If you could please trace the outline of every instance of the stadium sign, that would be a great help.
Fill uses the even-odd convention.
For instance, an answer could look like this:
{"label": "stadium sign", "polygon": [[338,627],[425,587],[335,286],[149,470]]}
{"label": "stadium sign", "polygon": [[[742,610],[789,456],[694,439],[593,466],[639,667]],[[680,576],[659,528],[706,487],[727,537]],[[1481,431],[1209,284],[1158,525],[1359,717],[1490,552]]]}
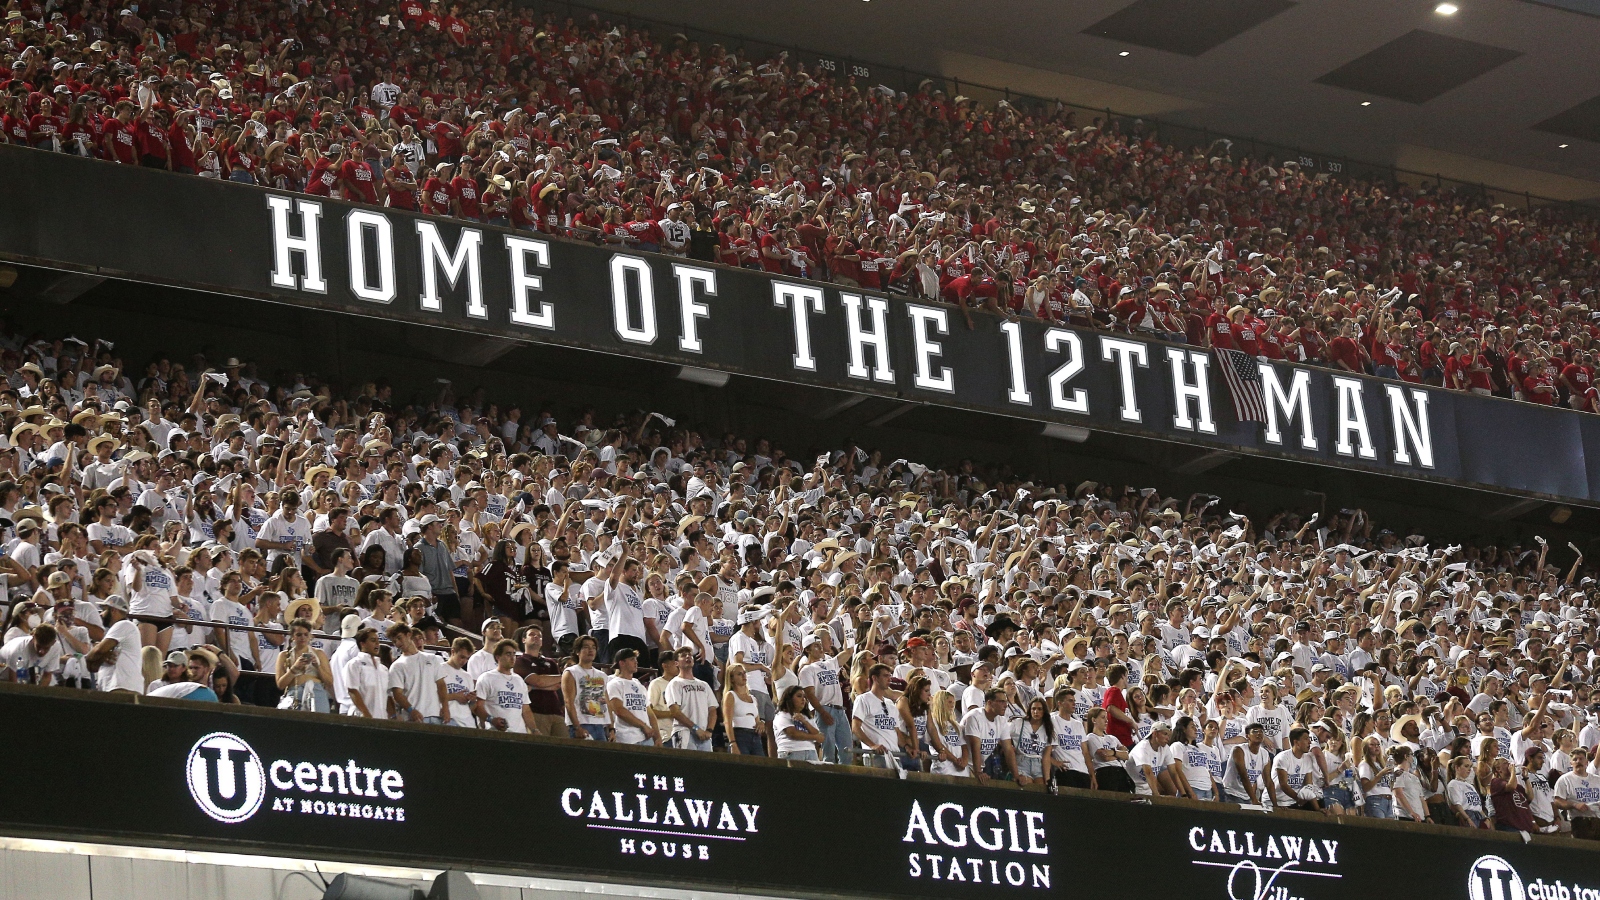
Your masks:
{"label": "stadium sign", "polygon": [[977,314],[972,329],[952,306],[658,255],[621,251],[547,236],[1,146],[0,199],[11,214],[0,221],[0,258],[336,312],[441,327],[534,344],[548,344],[1087,429],[1578,502],[1600,502],[1600,416],[1409,385],[1305,365],[1245,363],[1241,374],[1258,378],[1263,422],[1240,422],[1218,360],[1202,350],[1145,338]]}
{"label": "stadium sign", "polygon": [[568,818],[583,819],[585,829],[616,833],[618,853],[629,856],[640,855],[687,861],[712,861],[712,846],[743,843],[760,832],[757,823],[761,808],[760,804],[704,798],[689,791],[684,776],[635,773],[623,790],[591,790],[568,786],[560,792],[560,810]]}
{"label": "stadium sign", "polygon": [[969,809],[957,802],[939,803],[926,813],[920,800],[913,800],[902,843],[935,847],[940,853],[912,849],[907,858],[907,873],[911,878],[1049,890],[1051,886],[1051,865],[1037,858],[1050,854],[1045,827],[1045,814],[1036,810],[977,805]]}
{"label": "stadium sign", "polygon": [[[86,692],[0,684],[0,717],[14,734],[38,735],[53,766],[76,774],[64,789],[0,791],[0,834],[121,842],[192,849],[567,876],[792,897],[843,896],[988,900],[1045,896],[1054,889],[1117,897],[1181,891],[1206,900],[1597,900],[1600,849],[1588,842],[1425,827],[1343,824],[1315,815],[1246,813],[1231,805],[1133,801],[1116,795],[1049,794],[913,776],[903,778],[694,752],[545,739],[453,728],[143,698],[137,703]],[[130,735],[108,752],[104,735]],[[404,805],[402,816],[375,811]]]}
{"label": "stadium sign", "polygon": [[[1527,881],[1510,862],[1498,855],[1485,855],[1473,862],[1468,881],[1468,900],[1600,900],[1600,887],[1587,887],[1557,879],[1547,882],[1542,876]],[[1600,880],[1592,870],[1585,878],[1592,884],[1600,884]]]}
{"label": "stadium sign", "polygon": [[1188,844],[1196,856],[1191,860],[1193,865],[1222,871],[1225,896],[1232,900],[1303,900],[1309,892],[1300,878],[1342,879],[1338,870],[1340,842],[1335,839],[1304,836],[1281,830],[1193,827],[1188,830]]}
{"label": "stadium sign", "polygon": [[235,734],[216,731],[197,740],[186,759],[185,776],[190,795],[205,814],[227,825],[243,822],[261,810],[269,796],[268,784],[279,791],[268,808],[274,812],[394,822],[405,822],[405,808],[394,804],[404,799],[404,779],[397,770],[359,767],[353,758],[342,764],[277,759],[265,766],[250,743]]}

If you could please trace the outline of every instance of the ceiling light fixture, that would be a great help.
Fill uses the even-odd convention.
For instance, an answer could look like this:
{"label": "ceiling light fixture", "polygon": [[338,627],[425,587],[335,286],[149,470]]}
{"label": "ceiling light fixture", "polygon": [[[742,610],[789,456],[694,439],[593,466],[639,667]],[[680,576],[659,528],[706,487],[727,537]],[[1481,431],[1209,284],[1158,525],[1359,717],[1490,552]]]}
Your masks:
{"label": "ceiling light fixture", "polygon": [[1119,57],[1126,57],[1130,55],[1129,51],[1124,50],[1119,53]]}
{"label": "ceiling light fixture", "polygon": [[1447,2],[1438,4],[1435,8],[1435,13],[1445,16],[1450,16],[1455,14],[1459,11],[1459,7],[1455,4]]}

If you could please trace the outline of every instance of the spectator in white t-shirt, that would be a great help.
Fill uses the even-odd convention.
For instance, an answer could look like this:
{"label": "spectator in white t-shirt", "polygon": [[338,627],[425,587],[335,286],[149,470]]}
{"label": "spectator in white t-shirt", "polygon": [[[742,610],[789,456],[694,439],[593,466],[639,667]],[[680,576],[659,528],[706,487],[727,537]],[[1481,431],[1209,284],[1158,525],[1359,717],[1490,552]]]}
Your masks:
{"label": "spectator in white t-shirt", "polygon": [[606,690],[614,727],[614,740],[619,743],[661,745],[653,724],[648,720],[648,699],[645,690],[635,677],[638,667],[638,652],[630,647],[623,647],[614,654],[615,672],[608,680]]}
{"label": "spectator in white t-shirt", "polygon": [[492,729],[526,735],[535,729],[526,683],[512,671],[517,652],[515,640],[503,639],[494,645],[495,669],[480,676],[475,687],[478,700],[477,716]]}
{"label": "spectator in white t-shirt", "polygon": [[712,735],[717,719],[716,702],[710,686],[693,676],[694,654],[692,649],[685,647],[678,650],[678,674],[667,686],[664,699],[674,723],[672,738],[675,748],[710,752],[712,748]]}
{"label": "spectator in white t-shirt", "polygon": [[893,699],[889,696],[889,682],[892,676],[892,668],[879,662],[868,670],[870,689],[856,696],[852,709],[851,722],[852,732],[865,754],[861,764],[881,768],[895,768],[897,757],[903,746],[906,726]]}
{"label": "spectator in white t-shirt", "polygon": [[981,781],[1004,778],[1009,774],[1014,777],[1016,773],[1015,755],[1010,740],[1009,723],[1005,713],[1008,704],[1005,689],[996,687],[984,692],[982,705],[967,711],[962,721],[962,732],[967,742],[977,778]]}
{"label": "spectator in white t-shirt", "polygon": [[90,671],[96,672],[100,689],[109,692],[122,691],[143,694],[145,689],[141,658],[142,641],[138,628],[129,617],[127,600],[121,594],[111,594],[102,605],[102,618],[107,627],[104,638],[86,655],[85,662]]}
{"label": "spectator in white t-shirt", "polygon": [[802,761],[817,761],[819,749],[824,741],[824,735],[805,713],[808,707],[805,691],[798,683],[785,688],[780,697],[774,723],[774,739],[779,758]]}
{"label": "spectator in white t-shirt", "polygon": [[423,641],[421,632],[402,622],[390,627],[387,635],[399,654],[389,669],[389,690],[396,708],[396,717],[402,720],[430,724],[450,724],[446,705],[444,675],[444,661],[434,653],[422,651],[419,645]]}
{"label": "spectator in white t-shirt", "polygon": [[267,563],[269,570],[274,570],[278,559],[287,554],[296,566],[301,565],[303,549],[312,539],[311,523],[300,511],[301,500],[298,491],[286,490],[279,495],[279,509],[265,521],[258,534],[255,545],[259,549],[267,552]]}
{"label": "spectator in white t-shirt", "polygon": [[445,690],[446,707],[449,712],[447,724],[459,727],[473,728],[479,727],[471,707],[476,702],[475,681],[467,672],[466,665],[475,651],[471,639],[463,636],[455,638],[451,644],[451,653],[443,669],[443,683]]}
{"label": "spectator in white t-shirt", "polygon": [[387,668],[377,659],[380,643],[378,632],[374,629],[363,629],[356,635],[357,652],[344,666],[344,685],[351,702],[351,715],[369,718],[389,719],[388,706],[389,681]]}
{"label": "spectator in white t-shirt", "polygon": [[1322,793],[1319,783],[1325,783],[1326,775],[1318,770],[1320,755],[1310,753],[1311,735],[1307,728],[1296,726],[1289,731],[1289,747],[1275,755],[1271,768],[1271,777],[1275,806],[1321,811]]}
{"label": "spectator in white t-shirt", "polygon": [[1155,721],[1149,736],[1141,740],[1130,750],[1127,762],[1127,768],[1135,786],[1135,792],[1142,795],[1167,795],[1176,793],[1169,781],[1164,784],[1161,777],[1173,760],[1167,748],[1171,735],[1171,725],[1164,721]]}
{"label": "spectator in white t-shirt", "polygon": [[34,628],[31,635],[18,635],[0,647],[0,679],[43,686],[50,686],[60,665],[61,646],[55,626],[49,623],[41,623]]}
{"label": "spectator in white t-shirt", "polygon": [[1577,748],[1572,752],[1573,770],[1559,777],[1554,786],[1554,802],[1557,808],[1567,810],[1572,817],[1600,817],[1600,776],[1589,771],[1590,753],[1582,748]]}

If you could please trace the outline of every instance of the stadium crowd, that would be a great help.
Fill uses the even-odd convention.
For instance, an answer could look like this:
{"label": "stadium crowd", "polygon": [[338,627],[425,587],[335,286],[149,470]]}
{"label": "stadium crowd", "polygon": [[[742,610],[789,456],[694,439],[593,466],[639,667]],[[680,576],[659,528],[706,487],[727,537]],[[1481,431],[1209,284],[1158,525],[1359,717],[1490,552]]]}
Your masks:
{"label": "stadium crowd", "polygon": [[479,221],[585,240],[950,301],[971,313],[1039,317],[1595,412],[1597,222],[1554,207],[1514,210],[1441,190],[1327,177],[1284,163],[1232,157],[1225,142],[1192,152],[1160,144],[1136,126],[1080,121],[1069,108],[979,104],[925,82],[909,94],[811,70],[784,55],[769,60],[600,22],[541,16],[503,0],[461,6],[433,0],[361,3],[109,3],[104,0],[7,0],[0,56],[0,140],[29,147]]}
{"label": "stadium crowd", "polygon": [[1526,831],[1558,831],[1600,816],[1600,776],[1589,765],[1600,741],[1600,698],[1593,689],[1597,586],[1579,555],[1565,573],[1550,565],[1547,546],[1441,547],[1378,527],[1361,512],[1235,514],[1213,496],[1163,497],[1155,488],[1041,483],[967,461],[942,469],[852,445],[795,459],[766,440],[703,434],[643,409],[603,421],[590,409],[565,419],[476,391],[402,403],[382,380],[342,390],[291,374],[271,384],[242,361],[158,358],[130,371],[107,341],[15,335],[0,323],[0,571],[7,595],[0,677],[42,686],[290,708],[325,713],[1013,781]]}

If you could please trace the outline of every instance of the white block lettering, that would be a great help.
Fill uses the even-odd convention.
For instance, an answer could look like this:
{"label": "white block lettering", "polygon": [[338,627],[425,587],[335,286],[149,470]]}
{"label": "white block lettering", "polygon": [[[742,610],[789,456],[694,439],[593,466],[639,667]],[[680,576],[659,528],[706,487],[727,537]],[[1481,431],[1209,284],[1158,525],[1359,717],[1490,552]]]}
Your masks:
{"label": "white block lettering", "polygon": [[1133,374],[1133,365],[1148,369],[1148,346],[1141,342],[1116,338],[1101,337],[1102,356],[1105,361],[1115,361],[1119,371],[1122,400],[1120,415],[1124,422],[1142,422],[1142,415],[1138,406]]}
{"label": "white block lettering", "polygon": [[825,314],[824,296],[819,288],[774,281],[772,286],[774,307],[791,308],[794,326],[795,352],[792,358],[792,365],[796,370],[814,372],[817,368],[811,345],[809,326],[809,314]]}
{"label": "white block lettering", "polygon": [[[1207,434],[1216,434],[1216,426],[1213,419],[1209,391],[1208,369],[1209,357],[1204,353],[1188,351],[1174,347],[1169,347],[1167,353],[1172,375],[1174,403],[1174,427],[1181,430],[1195,431],[1197,418],[1199,432]],[[1197,415],[1191,415],[1190,407],[1191,402],[1197,407]],[[1186,368],[1193,371],[1193,381],[1185,372]]]}
{"label": "white block lettering", "polygon": [[[397,295],[392,224],[386,216],[378,212],[357,209],[350,211],[346,218],[346,228],[350,289],[359,299],[389,305]],[[375,241],[377,273],[376,285],[372,283],[372,273],[368,271],[366,253],[367,235],[370,231]]]}
{"label": "white block lettering", "polygon": [[[319,233],[319,226],[322,209],[321,203],[278,196],[269,196],[267,200],[272,219],[274,254],[274,266],[270,283],[275,287],[318,293],[327,293],[327,285],[323,277]],[[305,273],[303,279],[294,275],[291,260],[293,252],[301,255]],[[291,210],[297,217],[300,237],[291,235],[290,220]]]}
{"label": "white block lettering", "polygon": [[704,296],[712,297],[717,295],[716,275],[714,270],[674,263],[673,269],[678,288],[680,304],[681,328],[679,346],[684,352],[703,353],[703,348],[698,329],[698,320],[708,318],[710,313],[709,306],[695,299],[696,286]]}
{"label": "white block lettering", "polygon": [[[850,359],[847,371],[848,377],[865,380],[870,379],[892,384],[895,379],[890,360],[886,319],[888,304],[884,298],[866,297],[865,302],[872,321],[871,328],[863,328],[861,321],[863,297],[845,292],[841,297],[841,304],[845,315]],[[874,358],[870,369],[865,360],[867,346],[872,347]]]}
{"label": "white block lettering", "polygon": [[912,323],[912,331],[914,362],[914,385],[920,389],[951,393],[955,391],[952,369],[940,365],[936,375],[933,371],[933,357],[942,355],[942,343],[931,340],[927,332],[930,326],[940,335],[949,334],[947,309],[907,304],[907,311]]}
{"label": "white block lettering", "polygon": [[[631,343],[649,345],[654,343],[659,336],[652,276],[648,263],[640,258],[618,254],[611,257],[610,272],[614,327],[615,332],[621,340]],[[629,273],[633,274],[638,282],[640,321],[638,327],[633,324],[630,308]]]}
{"label": "white block lettering", "polygon": [[1089,414],[1089,404],[1086,389],[1074,388],[1069,397],[1066,390],[1067,383],[1084,370],[1084,357],[1081,339],[1075,332],[1053,328],[1045,333],[1044,346],[1046,352],[1064,352],[1066,360],[1048,376],[1049,400],[1052,409],[1083,414]]}
{"label": "white block lettering", "polygon": [[457,287],[464,276],[468,285],[468,317],[487,320],[487,310],[483,303],[480,265],[481,231],[469,228],[462,228],[453,254],[446,250],[436,223],[428,220],[417,220],[416,227],[420,244],[423,287],[420,297],[421,309],[431,312],[442,312],[442,302],[439,291],[438,273],[441,266],[451,288]]}
{"label": "white block lettering", "polygon": [[1416,451],[1417,464],[1424,468],[1433,469],[1434,465],[1428,407],[1428,392],[1418,389],[1409,389],[1414,406],[1407,404],[1405,397],[1406,389],[1396,385],[1386,385],[1385,389],[1390,403],[1394,442],[1393,457],[1395,463],[1403,465],[1413,465],[1412,448]]}
{"label": "white block lettering", "polygon": [[[1372,442],[1362,398],[1362,382],[1358,379],[1334,376],[1333,380],[1337,396],[1336,453],[1341,456],[1352,457],[1358,455],[1364,459],[1376,459],[1376,450]],[[1351,434],[1356,436],[1359,449],[1352,446]]]}
{"label": "white block lettering", "polygon": [[537,268],[546,269],[550,267],[549,242],[506,235],[504,241],[510,257],[511,295],[512,304],[509,319],[514,324],[545,329],[554,329],[553,304],[547,301],[540,301],[537,314],[532,312],[530,295],[535,292],[542,292],[542,277],[529,272],[528,260],[531,256]]}
{"label": "white block lettering", "polygon": [[1266,364],[1258,364],[1261,376],[1267,419],[1264,435],[1267,443],[1275,445],[1283,445],[1282,420],[1293,420],[1298,414],[1301,446],[1304,450],[1316,451],[1319,445],[1312,425],[1312,412],[1309,397],[1310,372],[1304,369],[1294,368],[1289,391],[1285,391],[1278,376],[1276,367]]}

